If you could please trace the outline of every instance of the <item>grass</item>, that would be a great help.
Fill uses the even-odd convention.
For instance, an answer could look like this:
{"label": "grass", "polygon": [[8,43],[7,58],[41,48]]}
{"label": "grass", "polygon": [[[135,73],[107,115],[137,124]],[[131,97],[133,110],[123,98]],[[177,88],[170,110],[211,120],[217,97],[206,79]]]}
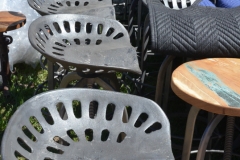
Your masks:
{"label": "grass", "polygon": [[3,95],[1,91],[0,94],[0,132],[1,138],[5,129],[10,118],[20,105],[33,96],[34,91],[37,89],[38,85],[45,81],[46,80],[47,72],[46,70],[42,70],[39,65],[35,68],[35,69],[28,65],[24,64],[18,64],[16,65],[15,66],[15,72],[13,73],[11,77],[10,92],[11,93],[10,97],[6,99]]}

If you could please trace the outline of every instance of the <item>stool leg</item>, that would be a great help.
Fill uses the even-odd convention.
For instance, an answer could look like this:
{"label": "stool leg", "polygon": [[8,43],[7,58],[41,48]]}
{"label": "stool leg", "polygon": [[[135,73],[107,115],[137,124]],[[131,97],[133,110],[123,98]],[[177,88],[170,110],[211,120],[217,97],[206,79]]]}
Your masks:
{"label": "stool leg", "polygon": [[157,80],[156,90],[155,97],[155,101],[157,104],[161,106],[162,101],[163,87],[164,79],[167,68],[172,61],[175,57],[173,56],[167,56],[161,65],[158,73]]}
{"label": "stool leg", "polygon": [[137,17],[138,15],[137,20],[138,25],[137,23],[138,26],[137,39],[137,46],[139,47],[141,43],[141,39],[142,33],[141,35],[142,30],[140,29],[142,29],[141,24],[142,10],[142,0],[138,0],[138,9],[137,10],[138,14]]}
{"label": "stool leg", "polygon": [[172,67],[173,61],[171,61],[167,69],[166,74],[164,86],[164,95],[162,104],[161,108],[165,111],[166,114],[167,112],[168,100],[169,96],[170,86],[172,71]]}
{"label": "stool leg", "polygon": [[225,139],[224,154],[224,160],[231,160],[232,150],[232,144],[233,140],[234,130],[235,117],[228,116],[227,118],[227,122],[226,133]]}
{"label": "stool leg", "polygon": [[210,122],[205,130],[200,143],[198,151],[197,158],[196,160],[204,160],[206,150],[208,143],[209,140],[214,130],[219,123],[224,117],[224,115],[216,115],[214,119],[213,118],[211,122]]}
{"label": "stool leg", "polygon": [[189,160],[190,156],[190,154],[192,143],[193,136],[195,124],[196,118],[200,110],[199,108],[192,106],[189,112],[187,122],[185,133],[183,149],[182,156],[182,160]]}
{"label": "stool leg", "polygon": [[8,96],[9,88],[10,79],[10,75],[9,58],[8,54],[9,52],[8,45],[12,43],[12,37],[10,36],[4,36],[2,32],[0,34],[0,65],[0,73],[2,76],[2,84],[3,94],[6,96]]}
{"label": "stool leg", "polygon": [[48,90],[53,90],[54,88],[54,64],[48,60],[47,62],[48,68]]}

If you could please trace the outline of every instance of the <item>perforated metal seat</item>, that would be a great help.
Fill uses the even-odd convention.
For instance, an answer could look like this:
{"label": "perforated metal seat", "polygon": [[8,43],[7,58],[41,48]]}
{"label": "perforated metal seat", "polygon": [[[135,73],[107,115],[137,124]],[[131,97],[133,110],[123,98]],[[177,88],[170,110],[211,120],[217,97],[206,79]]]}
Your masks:
{"label": "perforated metal seat", "polygon": [[[10,120],[4,134],[1,148],[3,160],[15,160],[17,155],[31,160],[46,159],[64,160],[71,159],[126,159],[166,159],[164,160],[174,159],[171,151],[170,132],[170,128],[168,119],[158,105],[151,100],[140,97],[114,92],[98,90],[82,89],[66,89],[62,90],[56,90],[44,93],[31,98],[22,105],[14,114]],[[95,118],[89,118],[89,104],[94,101],[98,104]],[[59,115],[58,109],[58,104],[64,105],[67,113],[67,119],[62,119]],[[129,122],[123,123],[122,117],[125,106],[128,106]],[[109,106],[114,107],[112,116],[107,115]],[[48,116],[45,115],[44,112],[48,112]]]}
{"label": "perforated metal seat", "polygon": [[34,9],[37,11],[42,15],[57,14],[70,13],[88,15],[96,16],[106,18],[115,19],[115,10],[112,4],[112,0],[28,0],[29,5]]}
{"label": "perforated metal seat", "polygon": [[29,28],[29,38],[32,46],[45,56],[52,62],[57,62],[61,64],[66,68],[70,66],[76,67],[77,72],[92,73],[107,73],[115,71],[127,71],[139,74],[141,73],[138,63],[137,56],[135,49],[131,46],[128,34],[125,28],[118,22],[114,20],[90,16],[71,14],[61,14],[59,15],[52,15],[41,17],[34,21]]}

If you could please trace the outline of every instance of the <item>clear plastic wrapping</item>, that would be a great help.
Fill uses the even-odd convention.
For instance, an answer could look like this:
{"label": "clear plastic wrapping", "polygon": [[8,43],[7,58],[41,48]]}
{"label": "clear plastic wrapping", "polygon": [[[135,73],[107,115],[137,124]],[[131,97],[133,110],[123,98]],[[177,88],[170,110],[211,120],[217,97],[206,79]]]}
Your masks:
{"label": "clear plastic wrapping", "polygon": [[24,63],[29,64],[34,67],[39,62],[40,54],[40,53],[35,50],[31,45],[28,39],[28,29],[32,21],[41,16],[35,11],[35,10],[30,7],[27,1],[28,0],[1,0],[0,11],[13,11],[23,13],[26,17],[27,21],[25,25],[22,27],[18,29],[11,31],[7,32],[6,35],[10,35],[13,39],[13,43],[9,45],[9,57],[10,69],[12,70],[14,64],[26,62]]}

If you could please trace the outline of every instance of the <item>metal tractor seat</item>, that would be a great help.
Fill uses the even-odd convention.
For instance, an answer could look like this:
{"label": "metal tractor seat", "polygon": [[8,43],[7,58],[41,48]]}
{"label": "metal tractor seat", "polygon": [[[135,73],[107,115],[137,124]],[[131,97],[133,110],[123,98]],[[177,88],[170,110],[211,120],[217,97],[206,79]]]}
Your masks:
{"label": "metal tractor seat", "polygon": [[56,14],[69,13],[76,14],[91,15],[106,18],[115,19],[115,10],[112,4],[112,0],[28,0],[29,5],[34,9],[39,12],[39,14],[43,15]]}
{"label": "metal tractor seat", "polygon": [[116,71],[121,72],[129,72],[141,74],[141,70],[139,68],[137,56],[135,49],[131,46],[129,37],[127,32],[123,25],[114,20],[90,16],[73,14],[61,14],[57,15],[50,15],[39,18],[32,23],[29,29],[29,38],[31,45],[53,63],[60,63],[67,70],[69,67],[76,68],[76,72],[83,77],[85,76],[90,78],[89,75],[97,75],[107,73],[112,73]]}
{"label": "metal tractor seat", "polygon": [[[24,103],[14,114],[11,118],[3,136],[1,151],[3,160],[13,160],[19,157],[24,157],[30,160],[36,160],[43,159],[47,160],[94,159],[104,160],[109,159],[116,159],[120,160],[127,159],[163,159],[167,160],[174,159],[171,148],[170,131],[170,127],[168,119],[158,105],[152,101],[148,99],[132,95],[114,92],[98,90],[80,89],[70,89],[56,90],[43,93],[33,97]],[[93,118],[89,118],[89,104],[94,100],[98,105],[97,116]],[[59,114],[57,106],[59,103],[63,104],[67,113],[67,119],[63,119]],[[129,107],[129,121],[123,124],[122,117],[125,106]],[[109,105],[115,106],[114,112],[111,116],[107,116]],[[49,116],[47,118],[43,112],[48,112]]]}

